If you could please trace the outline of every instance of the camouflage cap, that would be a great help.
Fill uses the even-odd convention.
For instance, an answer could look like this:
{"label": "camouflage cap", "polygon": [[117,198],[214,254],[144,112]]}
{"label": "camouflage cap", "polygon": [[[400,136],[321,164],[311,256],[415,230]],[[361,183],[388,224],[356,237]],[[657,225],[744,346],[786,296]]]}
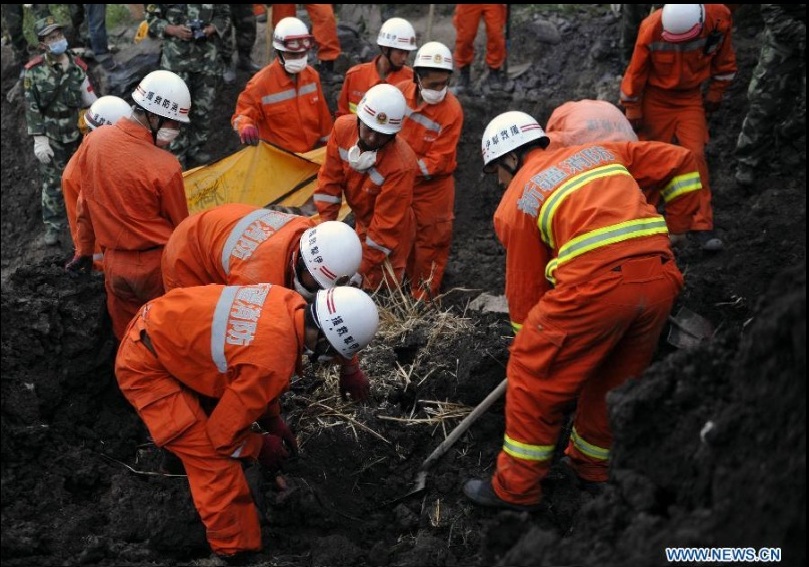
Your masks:
{"label": "camouflage cap", "polygon": [[41,38],[58,29],[62,29],[64,26],[56,21],[56,19],[52,16],[48,16],[48,17],[37,20],[34,26],[34,30],[38,38]]}

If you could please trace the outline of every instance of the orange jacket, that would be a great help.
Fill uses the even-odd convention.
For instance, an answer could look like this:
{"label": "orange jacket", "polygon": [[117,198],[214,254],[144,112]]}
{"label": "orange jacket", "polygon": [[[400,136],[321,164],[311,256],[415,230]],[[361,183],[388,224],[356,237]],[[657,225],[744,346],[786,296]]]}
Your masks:
{"label": "orange jacket", "polygon": [[724,93],[731,83],[737,70],[735,52],[732,43],[732,16],[727,7],[721,4],[705,4],[705,21],[699,38],[682,43],[669,43],[662,38],[662,10],[657,10],[642,21],[631,60],[622,79],[620,99],[629,119],[642,119],[642,98],[645,90],[651,88],[661,90],[673,97],[690,97],[697,93],[705,81],[710,81],[705,99],[712,102],[721,102]]}
{"label": "orange jacket", "polygon": [[[494,216],[495,232],[506,250],[506,293],[512,324],[518,331],[529,312],[551,286],[575,285],[609,269],[620,261],[629,257],[657,254],[672,259],[665,219],[648,203],[638,185],[662,186],[685,229],[698,203],[697,195],[701,186],[693,153],[676,146],[658,142],[610,142],[548,150],[536,149],[530,152],[504,194]],[[686,193],[674,202],[673,197]]]}
{"label": "orange jacket", "polygon": [[416,153],[419,170],[416,180],[418,186],[435,179],[451,176],[457,166],[456,155],[463,125],[463,110],[456,96],[449,91],[441,103],[433,105],[418,102],[418,89],[414,81],[397,83],[397,88],[402,91],[406,99],[408,110],[399,137],[403,138]]}
{"label": "orange jacket", "polygon": [[[208,435],[217,453],[235,458],[257,457],[261,447],[261,434],[251,432],[250,425],[266,412],[269,404],[288,388],[290,377],[299,372],[304,343],[304,311],[306,303],[296,292],[267,283],[254,286],[228,286],[214,285],[175,289],[146,304],[138,314],[160,363],[174,377],[199,395],[219,399],[207,422]],[[147,375],[142,385],[126,384],[127,389],[144,389],[139,402],[142,407],[171,393],[177,388],[169,382],[153,380]],[[153,357],[151,353],[144,347],[143,357]]]}
{"label": "orange jacket", "polygon": [[123,119],[108,127],[99,128],[81,144],[76,154],[76,167],[68,178],[68,183],[74,183],[81,188],[81,199],[77,204],[78,241],[77,252],[82,255],[93,255],[96,241],[103,251],[110,249],[142,251],[164,246],[174,229],[188,214],[181,164],[171,153],[154,145],[151,133],[132,119]]}
{"label": "orange jacket", "polygon": [[162,260],[162,274],[166,291],[176,288],[210,284],[245,285],[272,283],[289,288],[293,287],[292,257],[299,247],[300,238],[304,231],[316,225],[312,219],[239,203],[221,205],[188,217],[178,225],[164,249]]}
{"label": "orange jacket", "polygon": [[322,88],[318,72],[310,66],[292,77],[286,72],[277,58],[253,76],[239,95],[231,122],[235,131],[241,134],[246,125],[257,126],[261,139],[293,152],[306,152],[325,144],[333,125],[333,121]]}
{"label": "orange jacket", "polygon": [[637,141],[638,138],[626,117],[617,106],[607,101],[586,99],[566,102],[554,109],[546,125],[545,131],[552,143],[547,149],[554,149],[560,146],[568,146],[599,142],[620,141]]}
{"label": "orange jacket", "polygon": [[371,61],[353,66],[346,72],[344,81],[338,99],[336,116],[348,114],[356,114],[357,106],[367,91],[373,86],[386,83],[396,85],[401,82],[413,81],[414,72],[410,66],[404,66],[398,70],[392,70],[385,79],[380,76],[377,67],[378,61],[383,55],[379,54]]}
{"label": "orange jacket", "polygon": [[359,272],[364,274],[381,265],[388,256],[399,247],[406,247],[408,254],[413,242],[405,236],[412,228],[412,209],[413,187],[417,170],[416,157],[413,151],[405,141],[395,137],[378,151],[375,165],[365,172],[357,172],[349,166],[347,155],[350,148],[357,143],[359,136],[356,116],[344,115],[337,119],[328,142],[326,157],[318,173],[318,187],[312,196],[322,221],[337,220],[343,196],[354,214],[358,233],[366,232],[366,238],[362,241],[363,256]]}

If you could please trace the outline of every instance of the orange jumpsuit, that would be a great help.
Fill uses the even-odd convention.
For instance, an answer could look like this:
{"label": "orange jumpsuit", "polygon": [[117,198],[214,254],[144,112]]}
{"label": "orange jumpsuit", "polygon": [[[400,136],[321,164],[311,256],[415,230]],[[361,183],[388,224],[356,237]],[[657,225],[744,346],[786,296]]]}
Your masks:
{"label": "orange jumpsuit", "polygon": [[[378,150],[376,164],[365,172],[356,171],[349,166],[347,155],[349,150],[359,139],[357,116],[345,115],[337,119],[327,145],[326,157],[318,173],[318,187],[312,196],[322,221],[336,220],[344,197],[355,216],[355,229],[362,243],[363,255],[359,271],[364,277],[363,288],[372,292],[384,282],[392,289],[401,284],[409,255],[413,245],[415,226],[412,209],[413,187],[417,170],[416,156],[408,144],[396,136]],[[393,279],[384,266],[385,260],[389,260],[394,272]]]}
{"label": "orange jumpsuit", "polygon": [[449,256],[454,218],[455,180],[453,174],[457,166],[457,152],[463,125],[463,110],[456,96],[448,91],[443,102],[432,105],[418,102],[418,86],[412,81],[398,84],[406,99],[409,110],[404,121],[400,135],[416,153],[419,168],[413,190],[413,209],[416,225],[416,235],[414,245],[408,261],[407,275],[411,283],[413,296],[417,299],[430,299],[438,296]]}
{"label": "orange jumpsuit", "polygon": [[81,176],[77,181],[72,174],[69,181],[81,187],[82,199],[77,203],[78,254],[92,256],[97,241],[104,253],[103,264],[108,310],[112,320],[114,335],[120,340],[127,325],[144,303],[165,293],[160,270],[163,248],[175,227],[188,215],[181,164],[171,153],[154,145],[151,133],[132,119],[121,119],[116,124],[98,129],[84,141],[77,152],[75,175]]}
{"label": "orange jumpsuit", "polygon": [[670,248],[665,220],[647,203],[634,178],[656,180],[674,187],[689,179],[699,181],[693,156],[679,147],[681,159],[674,162],[660,153],[667,144],[614,142],[546,150],[532,150],[508,187],[494,215],[495,232],[506,250],[506,295],[512,320],[522,325],[512,345],[507,369],[506,432],[492,484],[499,498],[518,504],[537,504],[541,498],[540,480],[547,474],[566,412],[575,401],[577,409],[567,453],[579,477],[593,481],[605,481],[612,438],[607,417],[606,394],[633,376],[639,376],[650,363],[660,334],[683,282]]}
{"label": "orange jumpsuit", "polygon": [[629,120],[642,119],[642,127],[638,133],[640,140],[654,140],[680,144],[697,154],[704,187],[700,207],[692,222],[691,230],[713,230],[713,216],[708,167],[704,151],[710,135],[703,105],[702,85],[710,80],[704,100],[718,104],[734,78],[737,68],[735,54],[731,39],[732,19],[730,11],[723,4],[705,4],[705,21],[700,36],[684,43],[669,43],[662,38],[662,10],[656,10],[641,23],[632,57],[621,83],[620,99]]}
{"label": "orange jumpsuit", "polygon": [[188,217],[176,227],[164,250],[162,260],[162,275],[166,291],[176,288],[211,284],[246,285],[268,282],[293,288],[293,268],[291,259],[299,247],[300,238],[304,231],[315,226],[315,222],[309,218],[256,207],[251,205],[233,203],[221,205]]}
{"label": "orange jumpsuit", "polygon": [[[77,215],[77,203],[80,197],[80,191],[81,171],[75,171],[76,165],[76,153],[70,159],[64,169],[62,175],[62,189],[71,238],[74,245],[74,250],[78,251],[78,229],[76,217]],[[93,254],[93,269],[99,271],[103,271],[103,253],[98,242],[96,242]]]}
{"label": "orange jumpsuit", "polygon": [[[194,503],[205,526],[208,541],[215,553],[225,555],[261,549],[261,533],[258,515],[239,459],[257,459],[262,445],[261,434],[251,431],[251,426],[288,387],[290,377],[299,371],[304,342],[304,300],[296,293],[279,286],[261,284],[243,287],[214,285],[173,290],[145,305],[127,327],[116,358],[115,371],[120,389],[146,425],[156,445],[168,449],[183,461]],[[200,396],[215,400],[215,407],[208,416],[200,405]]]}
{"label": "orange jumpsuit", "polygon": [[231,120],[234,130],[241,134],[246,125],[257,126],[261,139],[293,152],[306,152],[325,144],[333,125],[332,119],[317,71],[308,65],[301,73],[290,76],[277,58],[252,77],[238,97],[235,110]]}
{"label": "orange jumpsuit", "polygon": [[474,59],[474,41],[476,37],[481,19],[485,22],[487,42],[485,60],[487,67],[494,69],[501,69],[506,61],[506,41],[504,32],[507,16],[507,4],[456,4],[453,21],[456,32],[456,39],[453,57],[457,69],[471,65]]}
{"label": "orange jumpsuit", "polygon": [[[336,20],[332,4],[303,4],[312,23],[312,32],[318,47],[318,59],[322,61],[334,61],[342,53],[337,32]],[[296,4],[272,4],[272,26],[275,27],[279,21],[285,17],[296,17]]]}
{"label": "orange jumpsuit", "polygon": [[398,70],[392,70],[385,79],[380,76],[377,67],[378,62],[382,55],[378,55],[371,61],[353,66],[346,72],[344,81],[338,99],[336,116],[348,114],[356,114],[357,106],[367,91],[373,86],[386,83],[396,85],[401,82],[412,81],[414,73],[412,67],[404,66]]}
{"label": "orange jumpsuit", "polygon": [[607,101],[585,99],[567,102],[554,109],[546,125],[545,131],[552,143],[547,149],[555,149],[560,146],[582,145],[587,143],[617,141],[637,141],[638,138],[626,117],[617,106]]}

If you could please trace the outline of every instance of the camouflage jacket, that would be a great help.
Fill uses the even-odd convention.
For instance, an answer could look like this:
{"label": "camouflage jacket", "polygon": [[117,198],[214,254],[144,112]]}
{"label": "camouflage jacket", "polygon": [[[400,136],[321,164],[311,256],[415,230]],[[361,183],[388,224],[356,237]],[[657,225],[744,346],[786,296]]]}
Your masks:
{"label": "camouflage jacket", "polygon": [[805,32],[806,4],[761,4],[760,8],[762,17],[767,27],[773,35],[776,41],[787,46],[805,45]]}
{"label": "camouflage jacket", "polygon": [[[223,35],[230,29],[230,8],[228,4],[148,4],[146,8],[146,18],[149,28],[149,33],[163,40],[161,67],[177,73],[185,72],[219,74],[223,71],[223,64],[219,55]],[[203,27],[208,24],[213,24],[217,33],[207,39],[185,41],[173,36],[165,36],[165,30],[168,25],[188,25],[198,19]]]}
{"label": "camouflage jacket", "polygon": [[[78,123],[79,111],[91,105],[90,98],[95,99],[94,91],[88,76],[86,63],[78,57],[68,52],[69,63],[66,71],[50,54],[39,55],[25,65],[23,86],[24,90],[25,114],[28,135],[45,135],[54,140],[63,143],[72,142],[80,138]],[[88,93],[83,93],[83,88],[88,89]]]}

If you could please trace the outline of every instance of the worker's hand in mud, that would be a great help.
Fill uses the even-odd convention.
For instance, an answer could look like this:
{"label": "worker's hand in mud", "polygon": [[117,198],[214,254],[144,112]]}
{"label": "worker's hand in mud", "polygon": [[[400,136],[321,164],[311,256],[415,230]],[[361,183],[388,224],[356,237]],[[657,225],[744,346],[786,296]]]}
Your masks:
{"label": "worker's hand in mud", "polygon": [[280,436],[272,434],[265,434],[262,438],[262,446],[257,461],[271,473],[275,473],[280,470],[284,462],[289,456],[289,452],[286,448],[283,440]]}
{"label": "worker's hand in mud", "polygon": [[70,261],[66,263],[65,268],[66,271],[69,275],[74,276],[80,273],[86,273],[90,271],[93,263],[92,256],[86,255],[80,255],[76,254]]}
{"label": "worker's hand in mud", "polygon": [[282,418],[278,415],[275,416],[264,418],[259,421],[259,425],[268,433],[280,437],[286,446],[293,454],[297,454],[298,450],[298,444],[295,436],[292,431]]}
{"label": "worker's hand in mud", "polygon": [[349,393],[353,401],[364,401],[368,399],[370,394],[370,386],[369,381],[357,362],[353,362],[343,365],[340,370],[339,390],[343,400],[347,400]]}
{"label": "worker's hand in mud", "polygon": [[241,129],[240,134],[240,140],[242,144],[251,145],[257,145],[259,141],[259,133],[257,127],[253,125],[246,125]]}

